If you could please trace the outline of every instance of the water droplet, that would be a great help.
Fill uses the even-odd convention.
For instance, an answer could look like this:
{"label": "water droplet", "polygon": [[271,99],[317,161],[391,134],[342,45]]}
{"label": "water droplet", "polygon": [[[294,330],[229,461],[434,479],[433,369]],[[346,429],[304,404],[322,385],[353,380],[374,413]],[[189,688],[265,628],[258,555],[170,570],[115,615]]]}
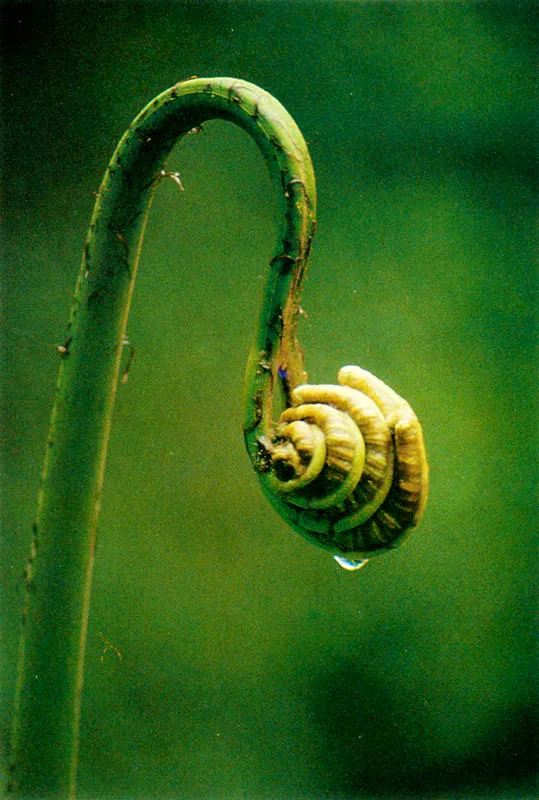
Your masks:
{"label": "water droplet", "polygon": [[368,563],[369,559],[356,560],[352,560],[344,558],[338,556],[334,556],[335,561],[344,569],[348,571],[355,571],[360,569]]}

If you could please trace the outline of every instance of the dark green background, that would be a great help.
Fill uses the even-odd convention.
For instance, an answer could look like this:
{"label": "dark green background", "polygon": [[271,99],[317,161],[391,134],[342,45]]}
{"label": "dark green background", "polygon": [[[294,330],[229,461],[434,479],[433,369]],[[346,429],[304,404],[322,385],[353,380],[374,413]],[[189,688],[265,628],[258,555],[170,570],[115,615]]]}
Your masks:
{"label": "dark green background", "polygon": [[[62,340],[95,191],[115,144],[134,115],[156,94],[188,75],[230,75],[253,81],[277,96],[297,121],[310,145],[319,187],[319,226],[303,302],[307,314],[299,329],[312,382],[330,382],[345,363],[358,363],[378,374],[411,402],[424,424],[432,473],[431,499],[421,529],[404,547],[351,575],[289,530],[262,497],[241,442],[241,379],[274,236],[272,192],[258,150],[239,129],[217,122],[184,142],[169,163],[181,173],[186,192],[165,181],[152,211],[128,332],[137,354],[116,408],[101,519],[89,634],[79,783],[81,798],[257,799],[406,797],[521,798],[533,796],[535,708],[534,484],[536,376],[532,295],[535,277],[532,5],[476,3],[112,2],[3,4],[3,433],[2,732],[9,730],[24,568],[58,363],[55,345]],[[103,636],[121,651],[122,660],[104,646]]]}

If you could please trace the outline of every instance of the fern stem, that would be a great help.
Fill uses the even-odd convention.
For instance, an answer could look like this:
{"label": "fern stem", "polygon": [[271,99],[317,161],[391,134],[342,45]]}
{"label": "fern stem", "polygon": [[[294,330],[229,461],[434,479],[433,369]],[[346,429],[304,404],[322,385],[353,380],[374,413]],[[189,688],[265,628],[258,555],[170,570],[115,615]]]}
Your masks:
{"label": "fern stem", "polygon": [[136,118],[117,147],[99,191],[85,248],[65,343],[60,349],[62,358],[33,533],[32,549],[25,576],[26,598],[12,749],[10,791],[14,796],[28,798],[74,798],[77,767],[79,727],[87,626],[96,535],[111,419],[119,375],[122,346],[144,230],[151,202],[168,154],[180,138],[209,119],[220,118],[237,124],[255,139],[270,169],[280,200],[282,224],[277,247],[270,266],[259,323],[246,374],[245,437],[252,458],[255,454],[257,437],[266,432],[271,420],[274,385],[281,380],[286,395],[303,379],[303,361],[295,336],[301,284],[315,222],[315,189],[313,172],[305,141],[291,117],[271,95],[246,82],[225,78],[189,80],[178,84],[156,98]]}

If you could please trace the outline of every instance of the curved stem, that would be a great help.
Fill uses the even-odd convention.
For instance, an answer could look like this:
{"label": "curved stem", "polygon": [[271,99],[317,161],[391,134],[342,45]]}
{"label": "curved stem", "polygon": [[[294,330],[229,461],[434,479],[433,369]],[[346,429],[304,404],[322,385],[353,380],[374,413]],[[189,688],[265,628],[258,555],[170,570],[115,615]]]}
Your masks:
{"label": "curved stem", "polygon": [[79,719],[95,537],[112,412],[119,374],[122,345],[148,210],[166,159],[178,139],[212,117],[235,122],[253,137],[266,159],[281,201],[282,226],[275,254],[271,260],[259,325],[248,365],[246,379],[245,437],[250,455],[255,460],[258,437],[267,433],[271,418],[275,382],[281,379],[286,396],[304,378],[301,352],[295,337],[300,289],[315,223],[315,185],[311,163],[303,137],[291,117],[273,97],[252,84],[227,78],[190,80],[176,85],[147,105],[125,133],[111,161],[98,194],[83,259],[65,345],[61,346],[62,360],[42,479],[31,554],[26,573],[27,600],[23,615],[24,626],[14,727],[11,790],[17,797],[74,797],[77,764]]}

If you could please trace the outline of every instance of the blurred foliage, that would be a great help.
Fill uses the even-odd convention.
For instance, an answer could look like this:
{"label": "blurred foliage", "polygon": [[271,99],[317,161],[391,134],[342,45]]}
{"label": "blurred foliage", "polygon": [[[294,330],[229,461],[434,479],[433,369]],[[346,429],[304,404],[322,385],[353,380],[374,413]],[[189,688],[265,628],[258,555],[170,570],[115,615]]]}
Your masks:
{"label": "blurred foliage", "polygon": [[[332,381],[340,365],[357,362],[376,373],[410,401],[424,423],[432,471],[432,497],[421,529],[403,548],[350,575],[287,529],[262,498],[241,442],[241,378],[275,231],[269,182],[257,149],[239,130],[216,122],[175,150],[169,166],[180,171],[186,192],[164,181],[153,209],[128,331],[137,355],[118,399],[106,480],[91,615],[82,727],[80,798],[205,798],[532,797],[536,762],[534,481],[536,420],[534,92],[535,8],[524,3],[109,2],[2,4],[3,445],[2,514],[2,731],[8,732],[19,629],[21,586],[57,368],[56,343],[63,339],[77,268],[96,190],[113,148],[130,120],[155,94],[188,75],[232,75],[258,83],[285,103],[309,141],[319,186],[319,226],[306,290],[300,335],[312,381]],[[104,652],[103,636],[122,653]]]}

